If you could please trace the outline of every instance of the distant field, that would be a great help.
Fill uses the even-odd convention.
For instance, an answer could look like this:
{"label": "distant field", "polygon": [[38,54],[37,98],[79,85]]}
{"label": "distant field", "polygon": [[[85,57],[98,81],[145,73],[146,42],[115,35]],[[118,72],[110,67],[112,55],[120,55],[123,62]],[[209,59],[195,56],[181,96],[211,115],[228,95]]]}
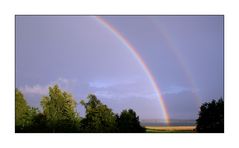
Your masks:
{"label": "distant field", "polygon": [[195,126],[145,126],[146,130],[146,132],[151,133],[194,133]]}

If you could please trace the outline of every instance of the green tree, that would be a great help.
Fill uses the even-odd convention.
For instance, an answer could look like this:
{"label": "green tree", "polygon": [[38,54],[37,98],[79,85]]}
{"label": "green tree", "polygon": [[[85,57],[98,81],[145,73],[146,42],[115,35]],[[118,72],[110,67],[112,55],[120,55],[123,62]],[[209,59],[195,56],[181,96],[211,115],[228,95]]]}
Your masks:
{"label": "green tree", "polygon": [[96,133],[103,132],[116,132],[116,118],[114,114],[111,109],[107,107],[108,106],[104,104],[99,100],[98,100],[96,96],[92,94],[91,94],[87,96],[88,102],[81,101],[81,104],[85,107],[86,111],[86,115],[84,119],[82,119],[81,124],[81,131],[84,132],[98,132]]}
{"label": "green tree", "polygon": [[47,127],[47,123],[46,116],[43,114],[39,112],[33,119],[33,123],[30,129],[29,130],[30,132],[39,133],[44,133],[51,132],[51,130]]}
{"label": "green tree", "polygon": [[117,119],[117,124],[119,132],[126,133],[136,133],[145,132],[145,129],[140,125],[139,118],[136,114],[136,112],[131,109],[127,110],[123,110],[120,115],[121,116],[116,115]]}
{"label": "green tree", "polygon": [[49,96],[44,96],[41,101],[41,105],[43,109],[43,114],[46,118],[47,126],[51,132],[77,132],[77,126],[79,122],[79,118],[78,113],[75,112],[76,105],[76,101],[73,99],[72,95],[64,91],[61,91],[57,85],[56,85],[52,87],[49,87]]}
{"label": "green tree", "polygon": [[16,132],[27,132],[29,130],[33,123],[33,120],[37,114],[38,110],[35,108],[31,108],[27,103],[25,99],[23,94],[22,94],[20,90],[16,89],[15,94],[15,98],[16,102],[15,107],[15,113],[16,117],[15,118],[15,122]]}
{"label": "green tree", "polygon": [[210,102],[202,104],[202,105],[200,108],[199,116],[197,120],[196,121],[197,127],[196,125],[196,130],[197,132],[208,133],[223,133],[224,131],[224,101],[223,99],[219,99],[218,101],[213,100]]}

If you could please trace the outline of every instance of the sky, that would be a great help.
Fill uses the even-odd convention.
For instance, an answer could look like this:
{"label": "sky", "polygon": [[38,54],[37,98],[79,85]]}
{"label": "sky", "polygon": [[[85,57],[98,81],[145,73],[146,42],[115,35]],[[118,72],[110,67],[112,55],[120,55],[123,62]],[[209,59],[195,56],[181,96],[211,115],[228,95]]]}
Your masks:
{"label": "sky", "polygon": [[[16,88],[20,89],[24,95],[28,103],[32,106],[41,108],[40,101],[42,96],[48,95],[48,87],[57,84],[64,90],[71,93],[77,102],[77,110],[81,116],[84,116],[84,108],[78,103],[82,99],[86,99],[88,94],[94,94],[104,103],[116,113],[120,113],[124,109],[133,108],[141,119],[164,119],[162,108],[162,104],[146,71],[142,66],[142,61],[149,70],[161,94],[167,110],[171,119],[196,119],[201,103],[214,99],[218,99],[224,96],[223,67],[224,63],[223,34],[223,16],[97,16],[16,16]],[[137,59],[131,49],[119,38],[119,34],[134,48],[136,53],[142,58],[141,62]],[[116,30],[118,36],[103,23],[102,20]]]}

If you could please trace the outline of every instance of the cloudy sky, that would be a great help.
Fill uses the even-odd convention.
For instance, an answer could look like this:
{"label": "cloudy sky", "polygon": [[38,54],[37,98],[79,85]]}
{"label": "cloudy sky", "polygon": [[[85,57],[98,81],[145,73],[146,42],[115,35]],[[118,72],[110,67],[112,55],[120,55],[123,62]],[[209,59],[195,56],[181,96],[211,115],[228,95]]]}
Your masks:
{"label": "cloudy sky", "polygon": [[[164,119],[159,99],[145,71],[127,46],[100,21],[103,20],[123,36],[137,51],[152,74],[158,87],[160,87],[161,92],[171,119],[196,119],[200,104],[203,102],[223,97],[223,55],[223,16],[100,16],[101,19],[91,16],[16,16],[16,87],[22,91],[31,106],[40,107],[40,103],[41,97],[48,94],[48,87],[57,84],[63,89],[71,93],[78,102],[82,99],[86,98],[88,94],[93,93],[104,103],[108,105],[114,112],[119,113],[122,109],[131,108],[135,110],[141,119]],[[78,105],[77,110],[83,117],[84,111],[82,106]]]}

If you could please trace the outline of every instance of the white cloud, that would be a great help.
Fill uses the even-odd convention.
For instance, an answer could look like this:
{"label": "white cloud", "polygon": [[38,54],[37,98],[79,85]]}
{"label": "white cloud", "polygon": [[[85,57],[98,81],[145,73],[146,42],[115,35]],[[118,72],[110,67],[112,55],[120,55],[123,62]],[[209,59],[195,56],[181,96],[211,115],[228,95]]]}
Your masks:
{"label": "white cloud", "polygon": [[50,86],[57,84],[58,84],[59,87],[63,88],[68,90],[69,89],[73,87],[77,82],[77,80],[75,79],[70,79],[62,78],[58,78],[58,79],[50,84]]}
{"label": "white cloud", "polygon": [[194,92],[198,90],[194,90],[194,89],[181,86],[172,86],[170,87],[166,90],[165,89],[162,93],[165,95],[166,94],[176,94],[184,92],[189,92],[187,91]]}
{"label": "white cloud", "polygon": [[31,94],[42,95],[46,95],[48,91],[48,86],[42,86],[38,84],[37,85],[31,86],[29,86],[27,85],[19,89],[25,94]]}
{"label": "white cloud", "polygon": [[94,94],[98,97],[104,99],[138,99],[157,99],[158,97],[156,93],[149,82],[147,81],[149,80],[141,80],[143,79],[139,77],[135,77],[135,78],[120,80],[117,79],[113,80],[102,80],[92,81],[89,83],[89,87],[92,89]]}
{"label": "white cloud", "polygon": [[44,85],[40,85],[38,84],[30,86],[31,85],[26,85],[23,87],[18,88],[25,94],[40,95],[47,95],[48,93],[48,89],[49,87],[54,85],[56,84],[61,88],[67,90],[71,88],[76,82],[76,80],[72,80],[63,78],[58,78],[57,80],[50,83],[51,84]]}
{"label": "white cloud", "polygon": [[102,90],[104,91],[97,91],[94,93],[97,97],[101,98],[110,99],[131,99],[135,98],[142,99],[156,99],[158,97],[156,93],[152,92],[123,92],[125,93],[114,91],[106,91]]}
{"label": "white cloud", "polygon": [[89,82],[89,86],[93,88],[105,88],[110,87],[114,85],[113,83],[106,83],[98,81],[94,81],[96,82]]}
{"label": "white cloud", "polygon": [[113,98],[111,99],[115,98],[114,94],[110,92],[106,91],[96,91],[95,94],[97,97],[102,98],[108,98],[106,99]]}
{"label": "white cloud", "polygon": [[136,77],[129,79],[120,80],[118,79],[111,79],[101,80],[97,80],[89,82],[89,86],[92,88],[110,88],[118,86],[134,85],[136,83],[140,80],[140,78],[136,76]]}

